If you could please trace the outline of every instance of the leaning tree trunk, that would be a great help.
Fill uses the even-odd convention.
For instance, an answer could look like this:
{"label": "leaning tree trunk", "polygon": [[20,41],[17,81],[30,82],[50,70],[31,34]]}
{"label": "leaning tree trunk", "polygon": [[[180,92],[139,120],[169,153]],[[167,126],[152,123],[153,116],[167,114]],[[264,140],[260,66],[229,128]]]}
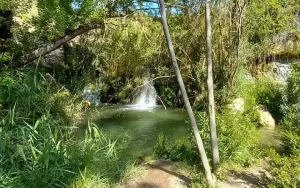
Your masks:
{"label": "leaning tree trunk", "polygon": [[205,10],[206,14],[205,18],[206,22],[206,35],[207,42],[206,40],[207,52],[207,81],[208,89],[209,109],[209,113],[211,141],[212,146],[213,162],[213,170],[215,173],[219,165],[219,155],[218,144],[216,126],[215,114],[214,97],[213,78],[212,57],[212,52],[211,33],[210,12],[210,0],[206,0],[206,6]]}
{"label": "leaning tree trunk", "polygon": [[178,83],[179,84],[183,99],[186,109],[188,113],[191,124],[192,129],[196,140],[200,156],[201,159],[205,170],[206,178],[208,182],[211,186],[215,186],[215,182],[212,174],[204,147],[197,125],[187,94],[185,87],[176,58],[175,52],[173,46],[167,22],[164,0],[159,0],[160,8],[162,19],[163,30],[165,35],[168,46],[168,48],[172,61],[175,71]]}
{"label": "leaning tree trunk", "polygon": [[68,34],[65,35],[56,39],[53,43],[47,45],[39,48],[30,53],[23,56],[19,59],[15,60],[14,59],[13,66],[18,67],[23,66],[30,63],[35,60],[46,55],[59,48],[64,44],[69,41],[76,37],[85,33],[91,30],[100,28],[103,29],[105,28],[105,25],[103,21],[99,22],[96,22],[83,25],[79,26],[77,29],[69,31]]}

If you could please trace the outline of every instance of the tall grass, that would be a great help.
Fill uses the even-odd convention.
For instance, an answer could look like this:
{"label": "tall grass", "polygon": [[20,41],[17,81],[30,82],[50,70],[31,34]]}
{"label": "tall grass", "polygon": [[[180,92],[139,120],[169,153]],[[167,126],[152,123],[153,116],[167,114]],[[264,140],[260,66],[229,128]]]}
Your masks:
{"label": "tall grass", "polygon": [[82,118],[84,108],[82,100],[79,96],[70,94],[66,89],[55,82],[53,78],[42,71],[35,70],[27,72],[6,72],[0,74],[0,116],[1,120],[0,127],[0,187],[31,187],[108,187],[120,181],[126,175],[125,172],[132,167],[132,163],[125,161],[122,157],[123,152],[126,148],[127,141],[124,139],[113,140],[103,134],[93,123],[89,122],[84,137],[79,138],[75,137],[76,128]]}

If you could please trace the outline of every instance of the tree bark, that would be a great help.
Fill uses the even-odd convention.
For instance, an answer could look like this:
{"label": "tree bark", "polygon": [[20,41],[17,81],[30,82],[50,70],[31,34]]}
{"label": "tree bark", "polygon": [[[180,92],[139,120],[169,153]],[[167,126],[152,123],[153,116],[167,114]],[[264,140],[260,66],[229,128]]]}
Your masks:
{"label": "tree bark", "polygon": [[65,43],[80,35],[85,33],[91,30],[99,28],[104,29],[105,27],[105,25],[103,21],[99,22],[98,22],[86,24],[78,27],[77,29],[69,31],[68,34],[65,35],[56,39],[53,43],[47,45],[39,48],[32,52],[23,56],[19,59],[14,61],[12,65],[18,67],[26,65],[39,58],[40,57],[44,56],[55,50],[59,48]]}
{"label": "tree bark", "polygon": [[242,6],[241,4],[240,6],[240,1],[238,1],[236,2],[238,9],[238,15],[237,32],[237,48],[236,57],[237,61],[233,71],[232,70],[231,81],[231,85],[234,85],[234,78],[240,65],[240,52],[242,45],[242,33],[243,19],[243,15],[246,7],[248,3],[249,2],[243,2]]}
{"label": "tree bark", "polygon": [[215,181],[212,174],[204,147],[201,136],[200,136],[196,121],[189,101],[188,98],[184,83],[180,72],[179,66],[178,66],[176,57],[168,27],[165,8],[164,2],[163,0],[159,0],[160,8],[162,19],[163,30],[165,35],[168,47],[169,52],[172,60],[173,65],[176,75],[178,83],[179,84],[183,99],[186,109],[188,113],[191,125],[199,152],[203,165],[208,183],[212,186],[215,186]]}
{"label": "tree bark", "polygon": [[206,35],[207,57],[206,55],[207,61],[207,82],[208,88],[209,110],[210,133],[211,135],[212,152],[213,156],[213,170],[215,173],[218,168],[220,160],[219,158],[219,154],[218,143],[216,127],[215,112],[214,97],[213,76],[212,55],[211,31],[210,14],[210,0],[206,0],[206,6],[205,10],[206,14],[205,18],[206,22]]}

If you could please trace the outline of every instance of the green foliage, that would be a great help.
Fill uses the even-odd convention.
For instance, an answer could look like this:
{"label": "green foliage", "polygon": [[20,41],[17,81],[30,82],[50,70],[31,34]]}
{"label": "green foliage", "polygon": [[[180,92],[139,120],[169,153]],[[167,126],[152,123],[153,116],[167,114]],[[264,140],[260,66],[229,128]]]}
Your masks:
{"label": "green foliage", "polygon": [[283,153],[279,154],[274,151],[270,151],[269,153],[271,165],[270,166],[270,172],[274,177],[270,187],[293,187],[295,188],[300,186],[300,169],[299,165],[300,161],[300,149],[299,145],[300,141],[300,97],[299,86],[300,82],[299,78],[300,70],[298,64],[294,64],[292,73],[288,80],[287,86],[285,92],[283,103],[281,107],[284,117],[282,123],[282,131]]}
{"label": "green foliage", "polygon": [[160,133],[157,138],[156,144],[154,149],[155,153],[158,157],[167,157],[168,153],[166,146],[166,139],[164,134]]}
{"label": "green foliage", "polygon": [[[254,153],[259,154],[256,148],[259,141],[259,135],[256,126],[253,122],[250,117],[239,114],[234,114],[229,111],[225,111],[217,115],[218,140],[219,144],[220,152],[219,150],[222,163],[233,162],[239,164],[243,166],[248,166],[252,164],[256,158]],[[162,157],[174,160],[181,160],[189,162],[193,164],[198,158],[198,151],[195,145],[195,141],[192,133],[190,130],[191,134],[187,139],[183,140],[178,140],[174,143],[167,142],[167,136],[163,135],[159,135],[155,149],[155,154]],[[206,113],[200,111],[197,115],[199,130],[204,143],[204,145],[209,157],[212,155],[210,145],[210,137],[208,117]]]}
{"label": "green foliage", "polygon": [[299,106],[299,102],[298,104],[290,107],[286,113],[285,117],[283,121],[283,127],[282,140],[284,145],[285,152],[290,153],[292,153],[297,150],[300,150],[300,145],[299,147],[300,139],[300,117],[299,112],[300,114]]}
{"label": "green foliage", "polygon": [[300,149],[299,143],[300,141],[300,89],[299,84],[300,86],[300,81],[299,77],[300,73],[300,69],[298,63],[294,63],[293,65],[293,69],[292,73],[289,78],[288,81],[284,97],[284,102],[281,106],[281,109],[284,115],[283,124],[282,129],[283,127],[283,134],[282,138],[284,145],[285,151],[290,154],[291,153]]}
{"label": "green foliage", "polygon": [[29,122],[31,123],[35,122],[41,115],[45,114],[50,113],[54,116],[57,117],[57,121],[63,121],[61,122],[69,126],[68,122],[79,123],[82,115],[81,111],[84,107],[82,104],[82,99],[78,96],[72,95],[63,87],[57,84],[54,78],[50,74],[46,74],[42,71],[34,70],[36,71],[20,72],[21,71],[5,72],[1,73],[0,78],[0,89],[1,87],[0,96],[0,101],[4,107],[8,108],[9,107],[16,106],[16,111],[18,114],[18,116],[30,118],[33,122]]}
{"label": "green foliage", "polygon": [[[282,98],[283,94],[284,86],[279,83],[274,82],[274,81],[269,78],[261,76],[256,79],[252,81],[244,81],[244,79],[239,78],[238,85],[236,89],[237,94],[241,96],[244,99],[245,103],[245,109],[248,113],[252,113],[255,117],[254,107],[257,105],[266,105],[271,114],[273,118],[279,122],[283,117],[282,111],[280,110],[280,106],[282,103]],[[252,119],[255,120],[254,116]]]}
{"label": "green foliage", "polygon": [[285,102],[288,104],[295,104],[300,103],[300,68],[299,61],[298,63],[297,61],[292,64],[292,72],[289,78],[288,77],[288,82],[286,91],[286,95],[287,97]]}
{"label": "green foliage", "polygon": [[160,132],[154,150],[155,155],[156,155],[161,158],[170,159],[174,161],[185,161],[191,163],[192,163],[198,160],[197,151],[194,144],[192,143],[187,139],[180,140],[176,140],[175,143],[171,143],[167,141],[168,137]]}
{"label": "green foliage", "polygon": [[283,30],[287,30],[292,28],[292,24],[291,22],[294,18],[294,13],[297,9],[297,0],[286,1],[284,0],[270,0],[264,1],[260,0],[251,1],[249,8],[247,16],[251,20],[246,20],[252,23],[252,27],[247,31],[250,35],[258,37],[260,41],[262,41],[272,34],[282,32]]}
{"label": "green foliage", "polygon": [[268,154],[271,159],[269,162],[270,162],[270,166],[269,170],[272,176],[273,177],[272,182],[269,186],[271,188],[296,188],[300,186],[300,165],[299,167],[300,159],[300,149],[296,150],[295,149],[295,153],[289,156],[282,156],[277,153],[273,150],[269,151]]}
{"label": "green foliage", "polygon": [[[240,114],[225,110],[221,114],[217,114],[217,128],[220,157],[224,164],[229,161],[239,164],[243,166],[248,166],[252,164],[256,158],[254,154],[258,152],[256,148],[259,141],[259,135],[257,130],[256,125],[249,116]],[[207,155],[211,156],[210,142],[209,123],[207,114],[203,112],[204,113],[198,113],[198,122],[200,133],[204,141],[204,145],[206,146],[206,150],[209,154]]]}
{"label": "green foliage", "polygon": [[84,87],[93,80],[94,80],[96,72],[93,63],[94,55],[89,48],[83,45],[71,45],[65,44],[63,47],[63,52],[64,58],[62,62],[57,62],[58,64],[55,73],[55,77],[57,81],[61,83],[72,93],[76,93],[81,92]]}
{"label": "green foliage", "polygon": [[176,100],[176,96],[175,91],[171,88],[167,86],[163,85],[160,85],[159,89],[158,90],[161,98],[165,103],[165,104],[169,106],[173,106],[176,105],[174,101]]}
{"label": "green foliage", "polygon": [[52,76],[36,70],[37,71],[21,72],[17,71],[0,73],[0,85],[1,89],[0,94],[0,116],[1,120],[0,125],[0,187],[81,187],[99,185],[106,187],[116,183],[125,176],[125,171],[132,166],[128,161],[123,160],[122,156],[125,148],[128,144],[126,139],[112,140],[106,136],[93,124],[89,123],[88,128],[85,133],[84,137],[78,137],[78,132],[74,128],[79,125],[83,110],[82,101],[79,97],[73,96],[68,92],[57,85]]}

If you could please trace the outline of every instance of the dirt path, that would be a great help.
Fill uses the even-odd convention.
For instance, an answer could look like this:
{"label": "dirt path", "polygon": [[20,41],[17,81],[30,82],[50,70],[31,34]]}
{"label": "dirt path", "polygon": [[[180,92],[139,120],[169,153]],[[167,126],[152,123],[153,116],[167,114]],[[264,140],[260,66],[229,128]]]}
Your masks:
{"label": "dirt path", "polygon": [[[149,164],[146,166],[147,176],[143,178],[137,179],[123,186],[125,188],[190,188],[190,184],[192,180],[188,172],[185,172],[179,169],[180,164],[167,160],[159,160],[153,164]],[[222,188],[262,188],[267,187],[269,180],[270,175],[265,169],[266,165],[263,160],[261,163],[250,168],[245,170],[232,170],[228,171],[226,179],[221,181],[219,180],[217,183],[217,187]]]}
{"label": "dirt path", "polygon": [[227,174],[227,176],[225,180],[219,181],[217,182],[217,186],[221,188],[262,188],[267,187],[268,184],[270,180],[271,176],[265,169],[266,169],[267,165],[265,161],[262,161],[262,162],[248,169],[244,170],[229,170]]}
{"label": "dirt path", "polygon": [[147,172],[147,176],[145,178],[137,179],[125,186],[127,188],[187,188],[191,187],[189,185],[191,181],[187,174],[185,174],[179,173],[178,167],[177,163],[172,162],[168,160],[160,160],[152,164],[147,164],[146,168]]}

